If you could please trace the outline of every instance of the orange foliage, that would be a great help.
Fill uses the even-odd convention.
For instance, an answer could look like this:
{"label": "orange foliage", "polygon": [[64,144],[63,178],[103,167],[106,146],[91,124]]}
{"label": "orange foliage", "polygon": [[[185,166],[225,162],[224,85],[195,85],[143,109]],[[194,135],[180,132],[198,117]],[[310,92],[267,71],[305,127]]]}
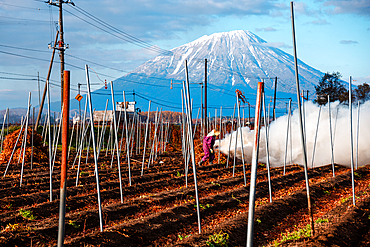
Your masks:
{"label": "orange foliage", "polygon": [[[4,163],[8,163],[10,157],[13,150],[20,131],[20,129],[6,136],[4,141],[2,154],[1,152],[0,157],[0,164]],[[46,148],[42,146],[42,138],[40,134],[34,133],[33,148],[33,161],[40,162],[47,161],[48,157]],[[26,146],[25,155],[25,162],[30,162],[31,160],[32,146],[31,148],[32,138],[32,130],[33,129],[29,128],[27,134]],[[23,138],[25,131],[23,130],[17,144],[16,149],[13,155],[12,162],[10,163],[18,163],[19,156],[23,157],[23,152],[24,151],[20,152],[21,147]]]}

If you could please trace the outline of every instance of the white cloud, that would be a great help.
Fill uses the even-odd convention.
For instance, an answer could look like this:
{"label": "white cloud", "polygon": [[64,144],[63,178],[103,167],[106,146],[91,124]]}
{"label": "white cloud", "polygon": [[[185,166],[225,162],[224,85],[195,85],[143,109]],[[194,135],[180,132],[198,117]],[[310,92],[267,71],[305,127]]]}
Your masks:
{"label": "white cloud", "polygon": [[331,24],[324,19],[316,19],[316,20],[309,22],[308,23],[308,24],[319,25],[327,25]]}
{"label": "white cloud", "polygon": [[268,27],[266,28],[258,28],[254,29],[258,32],[260,31],[269,32],[273,32],[278,30],[272,27]]}
{"label": "white cloud", "polygon": [[292,48],[292,47],[288,45],[283,42],[266,42],[268,43],[263,43],[264,46],[279,48]]}
{"label": "white cloud", "polygon": [[358,42],[357,41],[349,40],[342,40],[338,43],[346,45],[351,44],[358,44]]}
{"label": "white cloud", "polygon": [[332,0],[324,2],[324,6],[329,8],[327,13],[334,14],[357,14],[361,15],[370,16],[370,1],[366,0],[355,0],[347,1]]}

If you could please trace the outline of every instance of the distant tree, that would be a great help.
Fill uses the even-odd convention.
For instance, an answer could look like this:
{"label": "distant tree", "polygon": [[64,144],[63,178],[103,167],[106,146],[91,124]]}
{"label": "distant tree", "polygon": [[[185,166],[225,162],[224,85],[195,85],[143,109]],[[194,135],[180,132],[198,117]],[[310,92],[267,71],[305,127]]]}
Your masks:
{"label": "distant tree", "polygon": [[357,100],[361,102],[359,103],[364,103],[366,101],[370,99],[370,88],[369,84],[365,83],[361,84],[363,85],[358,85],[358,87],[353,91],[355,91],[354,93]]}
{"label": "distant tree", "polygon": [[348,101],[348,91],[341,82],[340,78],[342,77],[340,73],[339,72],[335,72],[331,73],[327,72],[319,81],[319,85],[315,86],[315,87],[317,98],[314,102],[315,102],[321,105],[326,104],[328,99],[328,94],[330,97],[330,102],[338,101],[338,100],[342,103]]}

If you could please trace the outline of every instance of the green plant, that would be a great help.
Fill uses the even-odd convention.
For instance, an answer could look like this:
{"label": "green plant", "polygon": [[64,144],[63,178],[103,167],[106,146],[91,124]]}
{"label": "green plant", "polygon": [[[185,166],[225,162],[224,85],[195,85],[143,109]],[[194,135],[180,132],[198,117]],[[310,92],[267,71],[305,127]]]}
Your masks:
{"label": "green plant", "polygon": [[[202,209],[206,209],[212,207],[212,205],[208,204],[205,205],[199,204],[199,207]],[[194,207],[197,207],[197,205],[194,205]]]}
{"label": "green plant", "polygon": [[180,177],[181,175],[181,174],[178,170],[177,173],[176,177]]}
{"label": "green plant", "polygon": [[215,247],[228,246],[227,242],[229,238],[229,235],[227,233],[223,233],[222,230],[218,233],[214,233],[214,234],[209,236],[209,240],[206,242],[207,246]]}
{"label": "green plant", "polygon": [[319,218],[314,222],[318,224],[321,223],[326,223],[330,221],[327,219],[323,219]]}
{"label": "green plant", "polygon": [[262,221],[260,219],[256,219],[256,221],[259,225]]}
{"label": "green plant", "polygon": [[242,202],[242,201],[238,199],[232,194],[232,198],[237,201],[237,202],[241,204]]}
{"label": "green plant", "polygon": [[280,242],[275,241],[275,246],[280,244],[286,241],[292,240],[296,240],[301,238],[310,237],[311,235],[311,225],[309,224],[307,224],[305,228],[297,230],[298,231],[289,232],[285,233],[281,233],[282,239]]}
{"label": "green plant", "polygon": [[214,183],[212,180],[211,184],[213,185],[222,186],[218,183]]}
{"label": "green plant", "polygon": [[323,192],[328,195],[330,195],[330,192],[326,190]]}
{"label": "green plant", "polygon": [[357,178],[361,178],[363,176],[359,174],[360,173],[354,172],[354,174]]}
{"label": "green plant", "polygon": [[181,241],[182,240],[192,235],[190,234],[185,236],[184,237],[180,235],[178,235],[178,237]]}
{"label": "green plant", "polygon": [[21,209],[20,208],[19,213],[23,218],[30,220],[35,220],[36,218],[37,217],[33,215],[31,210],[27,210]]}
{"label": "green plant", "polygon": [[68,224],[73,227],[77,229],[81,226],[77,224],[76,221],[71,220],[70,219]]}
{"label": "green plant", "polygon": [[28,226],[24,226],[21,224],[11,224],[9,223],[2,232],[8,232],[19,231],[17,232],[25,231],[29,231],[32,229]]}
{"label": "green plant", "polygon": [[345,203],[349,198],[350,197],[346,197],[341,199],[341,203]]}
{"label": "green plant", "polygon": [[82,176],[88,176],[91,174],[89,172],[81,171],[80,174]]}

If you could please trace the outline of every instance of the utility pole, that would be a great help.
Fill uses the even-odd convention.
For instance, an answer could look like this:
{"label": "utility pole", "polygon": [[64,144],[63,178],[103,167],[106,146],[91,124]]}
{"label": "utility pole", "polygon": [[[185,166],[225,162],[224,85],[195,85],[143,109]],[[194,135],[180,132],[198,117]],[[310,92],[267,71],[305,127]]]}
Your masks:
{"label": "utility pole", "polygon": [[62,3],[68,3],[74,6],[74,3],[69,0],[67,1],[59,0],[55,3],[51,1],[53,0],[49,0],[48,4],[53,5],[59,8],[59,18],[58,22],[59,28],[59,38],[58,47],[60,59],[61,70],[60,75],[61,73],[61,108],[62,106],[63,98],[64,70],[65,66],[64,57],[64,51],[69,48],[64,42],[63,20],[63,18]]}
{"label": "utility pole", "polygon": [[41,103],[39,107],[39,110],[36,122],[34,128],[36,132],[40,121],[43,109],[43,107],[46,95],[48,82],[51,74],[52,66],[53,64],[56,47],[57,40],[59,32],[58,30],[57,32],[53,48],[52,56],[51,59],[47,76],[44,89],[42,98]]}
{"label": "utility pole", "polygon": [[58,21],[60,34],[59,43],[59,50],[60,62],[61,68],[60,66],[61,80],[61,108],[63,105],[63,92],[64,84],[63,86],[64,76],[64,53],[64,40],[63,23],[62,6],[63,0],[58,0],[59,4],[59,19]]}
{"label": "utility pole", "polygon": [[208,128],[207,119],[207,59],[205,59],[205,74],[204,91],[204,120],[206,133],[208,133],[208,129],[207,126]]}
{"label": "utility pole", "polygon": [[273,110],[273,121],[275,121],[276,117],[275,106],[276,108],[276,101],[277,85],[277,79],[279,78],[275,77],[275,81],[274,94]]}

